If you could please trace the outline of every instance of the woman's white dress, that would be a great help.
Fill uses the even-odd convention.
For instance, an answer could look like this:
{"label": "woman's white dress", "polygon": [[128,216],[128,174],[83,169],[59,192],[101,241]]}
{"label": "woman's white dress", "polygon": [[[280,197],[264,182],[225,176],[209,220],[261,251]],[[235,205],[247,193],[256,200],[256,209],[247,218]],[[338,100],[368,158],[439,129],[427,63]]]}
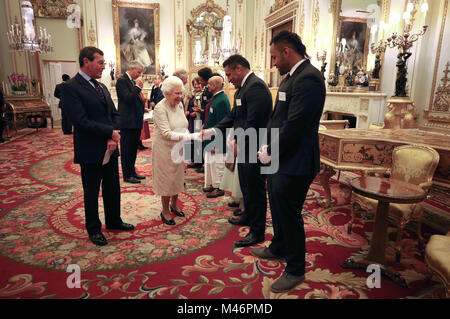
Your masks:
{"label": "woman's white dress", "polygon": [[183,148],[184,142],[177,139],[184,134],[176,133],[182,131],[187,131],[188,127],[188,123],[181,103],[174,108],[171,107],[166,99],[162,99],[155,107],[153,115],[154,125],[154,129],[152,145],[152,166],[153,190],[156,196],[171,196],[176,195],[184,190],[184,173]]}

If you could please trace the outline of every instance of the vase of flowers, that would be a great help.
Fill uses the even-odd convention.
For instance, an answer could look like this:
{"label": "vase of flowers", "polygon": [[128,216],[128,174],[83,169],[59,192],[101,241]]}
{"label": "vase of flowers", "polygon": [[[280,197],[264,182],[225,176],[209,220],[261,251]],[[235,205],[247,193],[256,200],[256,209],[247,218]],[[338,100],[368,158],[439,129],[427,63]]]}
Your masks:
{"label": "vase of flowers", "polygon": [[7,77],[11,83],[11,87],[13,92],[13,94],[20,95],[26,95],[27,93],[26,89],[27,89],[28,78],[26,75],[15,73],[14,73]]}

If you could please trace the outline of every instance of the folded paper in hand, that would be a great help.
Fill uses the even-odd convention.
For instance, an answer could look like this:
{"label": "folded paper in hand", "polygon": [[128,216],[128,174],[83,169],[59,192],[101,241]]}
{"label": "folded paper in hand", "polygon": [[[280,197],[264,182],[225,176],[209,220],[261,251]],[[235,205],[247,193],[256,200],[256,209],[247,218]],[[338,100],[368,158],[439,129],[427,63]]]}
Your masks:
{"label": "folded paper in hand", "polygon": [[104,158],[102,164],[102,165],[106,165],[109,161],[110,160],[111,152],[107,149],[105,153]]}
{"label": "folded paper in hand", "polygon": [[153,110],[149,111],[151,112],[145,113],[144,112],[143,119],[144,121],[148,121],[152,119],[153,119]]}

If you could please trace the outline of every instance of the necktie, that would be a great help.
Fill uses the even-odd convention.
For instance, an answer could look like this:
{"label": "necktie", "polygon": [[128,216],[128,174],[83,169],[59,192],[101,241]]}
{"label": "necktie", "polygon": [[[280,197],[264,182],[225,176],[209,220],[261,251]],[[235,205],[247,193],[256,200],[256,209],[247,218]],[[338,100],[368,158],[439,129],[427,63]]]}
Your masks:
{"label": "necktie", "polygon": [[105,98],[103,91],[99,83],[99,82],[94,79],[89,80],[94,84],[95,88],[95,89],[101,98],[104,100]]}
{"label": "necktie", "polygon": [[290,73],[288,73],[288,75],[284,78],[280,84],[280,87],[286,83],[290,77]]}

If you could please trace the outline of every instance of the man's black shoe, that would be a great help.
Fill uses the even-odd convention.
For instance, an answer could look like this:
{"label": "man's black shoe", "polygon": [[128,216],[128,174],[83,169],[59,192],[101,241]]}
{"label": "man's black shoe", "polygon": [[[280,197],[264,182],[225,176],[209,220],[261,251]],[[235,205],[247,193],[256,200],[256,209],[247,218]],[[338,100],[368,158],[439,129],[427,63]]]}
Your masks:
{"label": "man's black shoe", "polygon": [[189,168],[198,168],[202,167],[202,164],[200,163],[193,163],[186,166]]}
{"label": "man's black shoe", "polygon": [[241,240],[234,243],[234,246],[237,247],[245,247],[252,246],[259,243],[263,242],[265,240],[264,236],[260,237],[257,237],[250,233],[248,235]]}
{"label": "man's black shoe", "polygon": [[230,202],[229,202],[226,204],[230,207],[235,208],[240,206],[240,204],[236,202],[232,201]]}
{"label": "man's black shoe", "polygon": [[233,215],[238,217],[243,215],[245,212],[238,208],[233,211]]}
{"label": "man's black shoe", "polygon": [[116,230],[129,231],[134,230],[135,227],[133,225],[126,223],[122,222],[121,224],[113,226],[107,226],[106,228],[110,230]]}
{"label": "man's black shoe", "polygon": [[242,217],[230,217],[228,220],[228,222],[234,225],[243,226],[250,226],[250,222],[244,218]]}
{"label": "man's black shoe", "polygon": [[2,138],[0,138],[0,143],[4,143],[6,140]]}
{"label": "man's black shoe", "polygon": [[142,175],[135,174],[134,177],[139,180],[143,180],[147,178],[144,176],[140,176]]}
{"label": "man's black shoe", "polygon": [[144,150],[148,149],[148,147],[142,146],[138,146],[138,150]]}
{"label": "man's black shoe", "polygon": [[131,183],[136,184],[141,183],[141,181],[134,177],[130,177],[128,178],[124,178],[124,181],[128,183]]}
{"label": "man's black shoe", "polygon": [[204,168],[202,167],[200,167],[196,169],[196,172],[199,173],[204,173]]}
{"label": "man's black shoe", "polygon": [[106,239],[103,235],[102,233],[97,233],[95,234],[89,235],[89,238],[92,242],[93,243],[98,246],[104,246],[108,243]]}

